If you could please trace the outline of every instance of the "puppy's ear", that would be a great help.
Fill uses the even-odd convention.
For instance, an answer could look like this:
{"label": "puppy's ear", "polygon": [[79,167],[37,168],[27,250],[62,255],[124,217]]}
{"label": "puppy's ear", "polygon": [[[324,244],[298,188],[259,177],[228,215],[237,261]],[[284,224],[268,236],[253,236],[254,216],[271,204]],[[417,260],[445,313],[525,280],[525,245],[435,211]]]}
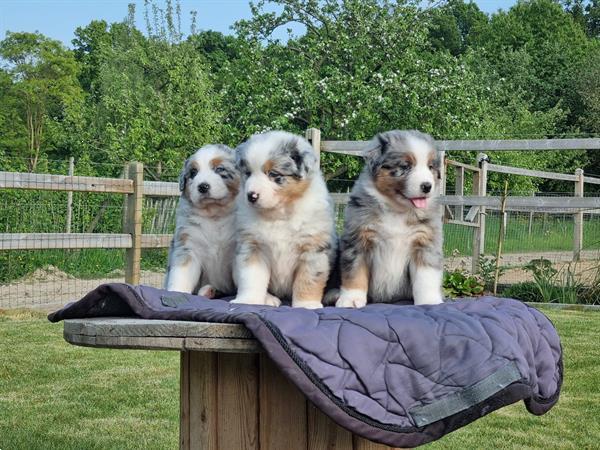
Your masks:
{"label": "puppy's ear", "polygon": [[237,158],[236,157],[236,151],[230,147],[224,144],[215,144],[219,149],[220,150],[224,152],[233,159]]}
{"label": "puppy's ear", "polygon": [[296,167],[298,176],[302,178],[311,173],[317,168],[317,161],[316,156],[312,147],[307,141],[299,140],[294,142],[290,142],[288,146],[290,158],[292,159]]}
{"label": "puppy's ear", "polygon": [[184,162],[184,163],[182,171],[180,172],[179,179],[179,189],[182,193],[185,189],[187,178],[189,159]]}
{"label": "puppy's ear", "polygon": [[389,145],[389,137],[384,133],[378,133],[367,145],[365,149],[363,150],[362,155],[372,172],[377,165],[380,158],[386,152]]}
{"label": "puppy's ear", "polygon": [[241,171],[243,163],[243,162],[245,155],[246,149],[248,145],[248,141],[245,141],[240,144],[233,150],[235,159],[236,165]]}

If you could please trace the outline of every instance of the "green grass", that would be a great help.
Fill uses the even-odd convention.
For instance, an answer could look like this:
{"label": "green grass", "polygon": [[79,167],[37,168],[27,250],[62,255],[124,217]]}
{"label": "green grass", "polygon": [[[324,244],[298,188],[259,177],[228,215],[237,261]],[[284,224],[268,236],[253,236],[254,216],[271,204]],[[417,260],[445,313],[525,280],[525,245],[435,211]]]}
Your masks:
{"label": "green grass", "polygon": [[[176,352],[89,349],[72,346],[62,340],[62,324],[49,324],[41,314],[28,311],[0,311],[0,449],[157,449],[178,448],[178,356]],[[597,448],[600,437],[600,365],[600,312],[558,311],[545,309],[546,313],[558,329],[564,347],[565,379],[560,402],[548,413],[540,418],[527,413],[522,402],[499,410],[431,444],[428,448],[453,449],[509,448],[576,449]]]}
{"label": "green grass", "polygon": [[[4,267],[0,274],[0,283],[7,283],[27,276],[39,268],[46,268],[51,265],[76,278],[85,279],[95,279],[104,277],[116,271],[123,271],[125,266],[125,249],[89,249],[73,250],[51,249],[49,250],[22,250],[0,251],[0,267]],[[164,270],[167,265],[168,249],[142,249],[141,270]]]}
{"label": "green grass", "polygon": [[[530,235],[528,225],[528,217],[522,215],[509,217],[506,234],[503,245],[503,253],[516,253],[562,251],[572,251],[573,245],[573,219],[569,216],[549,218],[545,223],[537,214],[533,222]],[[465,226],[453,224],[444,224],[444,256],[451,256],[454,250],[458,250],[461,256],[470,256],[472,252],[472,241],[473,229]],[[596,249],[600,248],[600,219],[585,219],[584,223],[583,238],[583,246],[585,250]],[[496,251],[500,221],[498,216],[488,215],[486,225],[485,252],[490,254]]]}

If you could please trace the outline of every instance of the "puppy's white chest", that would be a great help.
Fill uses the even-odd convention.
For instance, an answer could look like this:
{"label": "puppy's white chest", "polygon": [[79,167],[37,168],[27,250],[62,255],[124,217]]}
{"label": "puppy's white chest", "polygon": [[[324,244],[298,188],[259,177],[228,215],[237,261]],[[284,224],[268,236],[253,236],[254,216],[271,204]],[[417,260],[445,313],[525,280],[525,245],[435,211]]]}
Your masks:
{"label": "puppy's white chest", "polygon": [[413,235],[412,231],[404,219],[400,218],[385,218],[376,229],[377,236],[371,255],[370,268],[369,295],[375,298],[389,300],[411,294],[408,279],[408,265],[410,261]]}

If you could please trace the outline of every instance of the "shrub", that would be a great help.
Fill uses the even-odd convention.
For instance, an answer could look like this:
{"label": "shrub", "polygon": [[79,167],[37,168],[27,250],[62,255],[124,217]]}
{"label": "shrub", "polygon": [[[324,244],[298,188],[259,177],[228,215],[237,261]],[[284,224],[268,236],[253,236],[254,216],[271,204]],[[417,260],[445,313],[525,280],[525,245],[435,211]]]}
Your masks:
{"label": "shrub", "polygon": [[481,280],[477,277],[457,269],[452,272],[445,272],[443,281],[444,295],[451,297],[457,297],[468,296],[470,297],[483,295],[484,290],[484,286]]}

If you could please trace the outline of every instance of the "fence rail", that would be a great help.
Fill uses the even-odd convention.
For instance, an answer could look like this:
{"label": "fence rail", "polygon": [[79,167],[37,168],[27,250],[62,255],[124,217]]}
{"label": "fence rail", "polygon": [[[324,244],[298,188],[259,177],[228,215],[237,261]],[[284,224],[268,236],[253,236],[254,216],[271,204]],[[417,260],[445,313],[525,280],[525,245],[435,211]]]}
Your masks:
{"label": "fence rail", "polygon": [[[143,197],[178,197],[180,193],[178,182],[143,181],[143,166],[139,163],[132,163],[127,166],[124,178],[110,178],[64,175],[0,172],[0,189],[16,189],[125,194],[126,200],[122,233],[113,234],[97,233],[0,233],[0,250],[76,249],[115,248],[126,250],[126,281],[136,284],[140,279],[141,249],[156,248],[166,248],[170,245],[171,234],[142,234],[142,217]],[[585,183],[600,184],[600,179],[587,176],[579,169],[573,174],[563,174],[491,164],[483,159],[474,165],[448,160],[444,166],[443,180],[447,179],[445,171],[452,167],[456,175],[456,195],[445,195],[445,182],[439,202],[445,206],[445,223],[466,226],[473,234],[473,271],[477,270],[478,256],[484,254],[486,208],[499,209],[502,198],[487,196],[487,173],[493,172],[575,182],[574,197],[508,197],[506,204],[508,209],[532,211],[572,211],[574,220],[573,243],[573,258],[577,259],[581,255],[583,238],[583,210],[600,209],[600,197],[583,197]],[[438,141],[440,150],[468,150],[483,151],[600,149],[600,139],[551,139],[543,140]],[[306,134],[316,153],[328,152],[358,155],[366,143],[362,141],[320,141],[320,130],[310,128]],[[342,205],[348,203],[349,193],[332,193],[335,204]],[[468,173],[473,177],[473,195],[464,195],[465,179]]]}
{"label": "fence rail", "polygon": [[[436,141],[439,151],[529,151],[552,150],[571,150],[600,149],[600,138],[582,138],[578,139],[546,139],[524,140],[440,140]],[[366,141],[321,141],[321,151],[359,156],[365,146]]]}

